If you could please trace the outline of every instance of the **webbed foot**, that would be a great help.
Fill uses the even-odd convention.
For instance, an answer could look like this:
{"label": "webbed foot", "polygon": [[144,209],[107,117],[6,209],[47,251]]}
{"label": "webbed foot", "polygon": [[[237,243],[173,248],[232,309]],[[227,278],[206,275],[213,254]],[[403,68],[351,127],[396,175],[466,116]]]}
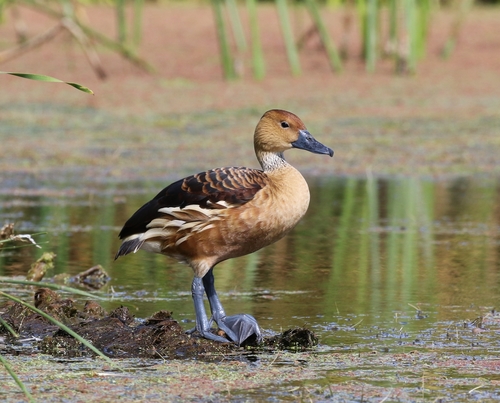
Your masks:
{"label": "webbed foot", "polygon": [[227,316],[216,321],[217,324],[222,331],[224,331],[231,340],[241,346],[245,341],[253,336],[258,343],[262,340],[262,335],[257,322],[253,316],[246,314],[239,314],[237,315]]}

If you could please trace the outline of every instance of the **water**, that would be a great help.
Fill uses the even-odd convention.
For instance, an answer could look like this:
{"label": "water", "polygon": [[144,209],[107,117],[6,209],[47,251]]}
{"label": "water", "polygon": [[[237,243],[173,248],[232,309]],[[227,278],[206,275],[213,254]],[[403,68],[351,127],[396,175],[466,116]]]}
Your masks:
{"label": "water", "polygon": [[[317,333],[324,348],[370,347],[374,342],[382,350],[386,339],[392,349],[395,344],[441,343],[452,340],[459,328],[466,347],[475,342],[462,330],[476,318],[487,316],[500,303],[500,196],[498,179],[473,177],[444,180],[430,180],[414,178],[314,178],[310,179],[311,204],[307,215],[285,239],[254,254],[222,263],[215,268],[216,287],[228,314],[244,312],[254,315],[263,329],[269,333],[297,326],[307,326]],[[73,178],[56,183],[49,178],[13,177],[3,184],[0,195],[0,223],[15,222],[17,233],[44,233],[34,236],[43,249],[28,246],[20,249],[4,249],[0,254],[0,276],[25,275],[33,261],[45,250],[57,253],[55,269],[48,276],[63,273],[75,274],[100,263],[112,278],[110,285],[100,292],[113,297],[103,304],[108,310],[125,303],[137,317],[145,317],[160,309],[170,310],[187,328],[191,327],[194,314],[190,292],[192,273],[190,268],[165,257],[141,252],[113,261],[119,245],[117,234],[128,217],[167,183],[81,183]]]}

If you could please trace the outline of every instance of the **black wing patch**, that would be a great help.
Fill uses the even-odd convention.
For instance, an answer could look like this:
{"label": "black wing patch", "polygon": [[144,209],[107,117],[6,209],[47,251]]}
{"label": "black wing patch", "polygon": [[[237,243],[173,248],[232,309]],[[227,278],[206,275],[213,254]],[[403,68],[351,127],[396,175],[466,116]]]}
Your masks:
{"label": "black wing patch", "polygon": [[204,208],[225,208],[215,203],[222,201],[232,205],[242,205],[253,199],[256,193],[267,185],[267,175],[260,170],[242,167],[229,167],[215,169],[193,175],[173,183],[161,191],[150,201],[141,207],[125,224],[119,235],[121,240],[131,235],[146,232],[147,226],[152,220],[160,215],[159,210],[165,207],[178,207],[183,208],[189,205],[198,205]]}

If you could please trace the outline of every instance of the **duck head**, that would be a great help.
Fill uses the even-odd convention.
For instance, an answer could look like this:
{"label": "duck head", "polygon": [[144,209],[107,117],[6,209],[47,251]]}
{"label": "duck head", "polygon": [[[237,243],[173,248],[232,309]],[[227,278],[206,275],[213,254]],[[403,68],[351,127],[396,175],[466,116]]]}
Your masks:
{"label": "duck head", "polygon": [[302,149],[313,153],[322,154],[333,156],[333,150],[317,141],[309,132],[299,117],[289,111],[273,109],[268,111],[263,115],[256,128],[254,138],[254,145],[257,153],[261,152],[282,153],[287,150],[293,148]]}

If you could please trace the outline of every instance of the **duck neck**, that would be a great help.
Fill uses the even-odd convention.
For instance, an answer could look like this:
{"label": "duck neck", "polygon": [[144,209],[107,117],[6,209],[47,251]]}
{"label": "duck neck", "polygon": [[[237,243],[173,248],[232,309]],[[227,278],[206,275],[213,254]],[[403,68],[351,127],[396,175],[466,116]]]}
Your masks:
{"label": "duck neck", "polygon": [[284,156],[282,152],[268,152],[260,151],[255,154],[257,154],[257,158],[263,170],[267,172],[272,171],[283,168],[290,165],[285,161]]}

